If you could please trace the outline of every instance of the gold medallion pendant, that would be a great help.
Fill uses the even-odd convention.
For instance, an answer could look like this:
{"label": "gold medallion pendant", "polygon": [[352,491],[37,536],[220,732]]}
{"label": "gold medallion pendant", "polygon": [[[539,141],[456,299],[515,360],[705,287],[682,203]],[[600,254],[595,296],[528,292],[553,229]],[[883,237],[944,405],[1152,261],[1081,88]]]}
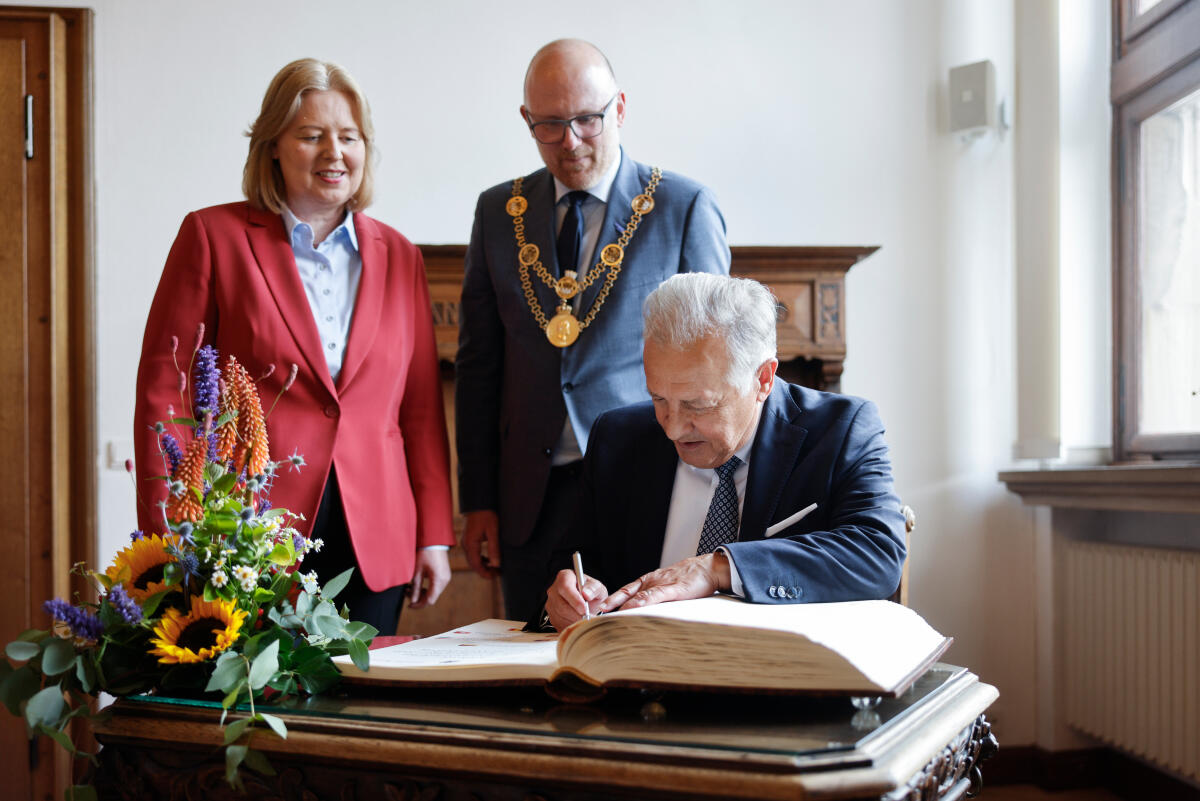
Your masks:
{"label": "gold medallion pendant", "polygon": [[[580,280],[576,271],[566,269],[561,277],[555,279],[541,262],[538,245],[525,241],[524,213],[528,210],[528,202],[522,195],[523,177],[513,180],[512,196],[506,201],[505,210],[512,219],[518,252],[518,269],[523,292],[535,321],[544,331],[550,343],[559,348],[568,347],[577,340],[581,332],[591,324],[610,293],[620,273],[627,248],[643,217],[655,208],[653,195],[662,177],[661,169],[654,167],[644,192],[636,196],[631,203],[633,213],[616,242],[601,247],[598,263]],[[553,290],[560,299],[555,316],[548,321],[534,290],[530,277],[531,268],[546,286]],[[581,322],[574,314],[568,302],[604,277],[604,284]]]}
{"label": "gold medallion pendant", "polygon": [[580,334],[580,325],[578,320],[571,312],[570,307],[564,303],[557,308],[557,314],[551,319],[545,329],[546,336],[552,345],[561,348],[567,347],[574,343]]}

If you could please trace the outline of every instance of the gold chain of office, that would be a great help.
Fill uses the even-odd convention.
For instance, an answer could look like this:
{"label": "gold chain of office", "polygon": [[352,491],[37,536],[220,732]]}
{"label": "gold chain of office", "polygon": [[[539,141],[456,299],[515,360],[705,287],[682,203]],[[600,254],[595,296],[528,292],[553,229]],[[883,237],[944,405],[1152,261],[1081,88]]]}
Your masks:
{"label": "gold chain of office", "polygon": [[[525,241],[523,215],[529,206],[522,194],[523,177],[514,179],[512,194],[506,204],[506,211],[512,217],[517,246],[520,278],[527,302],[538,325],[544,330],[549,341],[558,348],[565,348],[575,342],[581,331],[590,325],[605,302],[620,273],[625,252],[644,215],[653,210],[655,203],[653,195],[661,179],[661,170],[653,166],[650,179],[642,193],[633,198],[631,204],[633,213],[617,241],[602,247],[597,265],[580,281],[576,270],[564,270],[562,277],[555,279],[541,263],[539,246]],[[547,319],[535,294],[529,274],[530,266],[546,285],[555,291],[560,301],[553,318]],[[568,301],[595,283],[602,274],[606,274],[605,282],[590,309],[582,321],[575,317]]]}

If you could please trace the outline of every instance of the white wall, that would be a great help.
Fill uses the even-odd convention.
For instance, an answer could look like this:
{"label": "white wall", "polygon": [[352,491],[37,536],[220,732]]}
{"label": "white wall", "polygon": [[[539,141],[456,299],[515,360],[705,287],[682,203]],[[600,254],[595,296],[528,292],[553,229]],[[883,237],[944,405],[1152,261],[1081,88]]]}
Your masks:
{"label": "white wall", "polygon": [[613,0],[606,7],[539,4],[538,8],[474,0],[372,2],[96,0],[97,397],[99,428],[101,557],[106,561],[135,525],[133,491],[119,464],[131,451],[133,391],[142,327],[161,266],[182,217],[190,209],[238,198],[247,126],[272,73],[292,58],[310,55],[342,62],[359,79],[372,103],[383,158],[374,215],[422,243],[466,242],[477,192],[538,166],[537,154],[516,114],[525,62],[540,43],[568,34],[589,38],[608,53],[629,102],[623,142],[635,157],[691,176],[713,187],[723,207],[732,244],[877,244],[883,249],[851,270],[848,280],[849,357],[842,388],[877,401],[888,427],[899,491],[919,515],[912,561],[913,605],[956,641],[948,659],[969,666],[1002,691],[993,713],[1001,742],[1021,745],[1035,740],[1032,517],[996,483],[995,471],[1008,463],[1015,435],[1014,182],[1013,135],[964,144],[946,133],[946,77],[949,67],[986,58],[996,64],[999,93],[1011,99],[1014,83],[1014,0],[660,1]]}

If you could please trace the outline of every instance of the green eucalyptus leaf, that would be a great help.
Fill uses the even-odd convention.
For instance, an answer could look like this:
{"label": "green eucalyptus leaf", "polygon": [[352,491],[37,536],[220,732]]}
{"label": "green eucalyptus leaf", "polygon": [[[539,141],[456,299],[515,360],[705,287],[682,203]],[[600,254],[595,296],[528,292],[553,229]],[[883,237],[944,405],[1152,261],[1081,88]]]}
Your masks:
{"label": "green eucalyptus leaf", "polygon": [[365,671],[369,671],[369,655],[367,645],[361,640],[355,639],[351,639],[348,646],[349,654],[353,662],[358,669]]}
{"label": "green eucalyptus leaf", "polygon": [[76,747],[68,735],[64,732],[43,724],[37,727],[37,731],[42,734],[49,737],[70,754],[76,753]]}
{"label": "green eucalyptus leaf", "polygon": [[0,700],[13,716],[22,716],[21,706],[41,688],[41,677],[31,666],[25,665],[14,670],[0,681]]}
{"label": "green eucalyptus leaf", "polygon": [[16,639],[23,642],[32,642],[39,643],[44,640],[49,639],[52,635],[52,631],[41,629],[27,629],[20,634]]}
{"label": "green eucalyptus leaf", "polygon": [[166,421],[171,424],[184,425],[194,429],[198,424],[192,417],[179,416]]}
{"label": "green eucalyptus leaf", "polygon": [[321,590],[321,595],[325,598],[331,601],[343,590],[348,583],[354,571],[354,568],[348,568],[347,570],[336,576],[324,585]]}
{"label": "green eucalyptus leaf", "polygon": [[242,689],[240,685],[227,693],[222,700],[222,706],[226,711],[235,705]]}
{"label": "green eucalyptus leaf", "polygon": [[224,744],[228,745],[238,740],[249,726],[254,722],[252,717],[246,717],[237,720],[225,727],[224,736]]}
{"label": "green eucalyptus leaf", "polygon": [[265,755],[260,751],[249,749],[244,758],[245,765],[250,768],[263,775],[272,776],[276,775],[275,771],[268,761]]}
{"label": "green eucalyptus leaf", "polygon": [[41,690],[28,699],[25,710],[25,717],[31,730],[37,730],[37,726],[44,725],[57,729],[67,710],[67,705],[63,697],[62,688],[57,684]]}
{"label": "green eucalyptus leaf", "polygon": [[244,745],[230,745],[226,747],[226,779],[229,784],[236,788],[241,789],[242,784],[237,772],[239,767],[245,758],[248,748]]}
{"label": "green eucalyptus leaf", "polygon": [[7,657],[15,661],[26,661],[34,657],[40,652],[40,648],[37,643],[18,640],[9,643],[6,647],[5,652]]}
{"label": "green eucalyptus leaf", "polygon": [[75,785],[66,789],[64,793],[64,801],[98,801],[98,797],[96,789],[92,786],[88,785]]}
{"label": "green eucalyptus leaf", "polygon": [[278,670],[278,659],[279,645],[278,641],[274,641],[253,659],[249,674],[249,682],[252,689],[257,692],[267,683]]}
{"label": "green eucalyptus leaf", "polygon": [[220,656],[205,688],[205,692],[211,692],[216,691],[229,692],[246,679],[247,672],[244,660],[237,654],[231,651],[226,651]]}
{"label": "green eucalyptus leaf", "polygon": [[95,684],[95,669],[93,664],[89,659],[79,658],[76,662],[76,676],[84,693],[92,694]]}
{"label": "green eucalyptus leaf", "polygon": [[276,716],[265,713],[259,713],[258,717],[264,722],[282,739],[287,739],[287,729],[283,720]]}
{"label": "green eucalyptus leaf", "polygon": [[41,668],[44,675],[49,676],[56,676],[74,668],[76,657],[75,648],[70,641],[63,639],[55,639],[46,644],[41,663]]}
{"label": "green eucalyptus leaf", "polygon": [[358,639],[368,641],[378,635],[379,631],[374,627],[364,622],[358,621],[352,621],[344,625],[345,636],[349,639]]}

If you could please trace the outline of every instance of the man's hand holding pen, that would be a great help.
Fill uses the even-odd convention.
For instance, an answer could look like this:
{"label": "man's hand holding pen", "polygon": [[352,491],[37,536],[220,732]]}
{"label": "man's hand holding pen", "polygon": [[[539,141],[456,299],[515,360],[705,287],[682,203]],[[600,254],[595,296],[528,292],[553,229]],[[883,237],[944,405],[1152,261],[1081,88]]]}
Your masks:
{"label": "man's hand holding pen", "polygon": [[705,597],[731,587],[729,560],[724,554],[719,552],[689,558],[647,574],[622,587],[610,595],[603,583],[583,573],[582,582],[575,570],[561,570],[547,593],[546,611],[551,624],[559,631],[590,614],[600,614],[618,609],[635,608],[669,601]]}
{"label": "man's hand holding pen", "polygon": [[547,593],[546,610],[551,624],[556,630],[561,631],[572,623],[584,618],[586,614],[598,614],[602,603],[608,598],[607,588],[598,580],[584,574],[582,587],[575,571],[570,569],[560,570]]}

